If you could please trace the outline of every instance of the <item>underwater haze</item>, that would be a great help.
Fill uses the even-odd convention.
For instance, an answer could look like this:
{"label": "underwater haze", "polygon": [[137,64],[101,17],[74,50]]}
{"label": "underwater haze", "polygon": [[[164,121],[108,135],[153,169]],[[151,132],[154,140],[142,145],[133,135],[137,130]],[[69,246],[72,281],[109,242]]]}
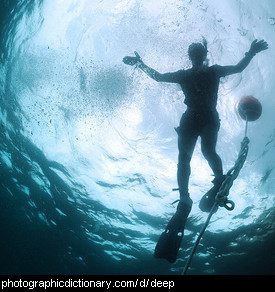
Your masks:
{"label": "underwater haze", "polygon": [[242,96],[252,95],[262,103],[263,113],[259,120],[248,124],[249,150],[246,162],[228,196],[237,205],[232,212],[221,207],[213,216],[190,266],[189,274],[198,275],[243,274],[275,274],[275,169],[275,81],[275,0],[67,0],[0,0],[1,55],[0,80],[1,102],[0,127],[0,274],[52,274],[177,275],[181,273],[197,237],[207,217],[198,207],[200,199],[211,187],[212,173],[197,144],[191,164],[190,195],[194,202],[186,227],[178,259],[174,264],[153,257],[154,249],[160,235],[176,209],[170,204],[179,198],[179,193],[171,190],[177,186],[176,176],[178,153],[176,128],[186,108],[182,91],[177,84],[157,83],[138,69],[125,65],[122,61],[123,57],[137,51],[145,63],[162,73],[185,69],[191,66],[187,53],[188,46],[194,42],[201,42],[203,37],[207,38],[209,64],[234,65],[240,61],[254,39],[265,39],[269,45],[269,49],[257,55],[244,72],[221,79],[217,109],[221,119],[217,150],[222,159],[225,173],[234,165],[245,130],[245,122],[237,114],[236,105]]}

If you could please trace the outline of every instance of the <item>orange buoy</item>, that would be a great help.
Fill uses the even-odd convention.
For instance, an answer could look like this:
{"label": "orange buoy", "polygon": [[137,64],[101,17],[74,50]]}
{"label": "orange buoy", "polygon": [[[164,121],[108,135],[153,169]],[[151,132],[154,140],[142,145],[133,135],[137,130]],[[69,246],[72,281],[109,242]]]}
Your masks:
{"label": "orange buoy", "polygon": [[240,117],[245,120],[247,119],[249,121],[254,121],[258,119],[261,116],[262,112],[262,106],[260,102],[255,97],[251,96],[244,96],[246,97],[242,97],[238,103],[237,107]]}

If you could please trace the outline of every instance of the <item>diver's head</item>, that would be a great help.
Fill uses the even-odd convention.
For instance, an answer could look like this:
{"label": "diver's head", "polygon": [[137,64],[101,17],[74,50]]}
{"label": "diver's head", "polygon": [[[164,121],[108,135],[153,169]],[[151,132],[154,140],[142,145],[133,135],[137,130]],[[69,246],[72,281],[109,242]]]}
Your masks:
{"label": "diver's head", "polygon": [[194,65],[197,66],[202,65],[206,58],[207,54],[207,50],[206,46],[200,43],[193,43],[189,46],[188,51],[188,55],[190,59],[192,61],[193,67]]}

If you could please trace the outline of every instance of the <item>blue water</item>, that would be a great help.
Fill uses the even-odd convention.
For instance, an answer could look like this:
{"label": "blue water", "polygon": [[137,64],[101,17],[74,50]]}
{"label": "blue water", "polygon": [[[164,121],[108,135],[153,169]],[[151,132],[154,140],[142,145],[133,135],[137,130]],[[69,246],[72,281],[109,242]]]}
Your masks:
{"label": "blue water", "polygon": [[198,209],[199,199],[211,186],[211,170],[201,154],[198,142],[192,161],[192,173],[190,179],[190,191],[194,204],[186,228],[178,259],[174,265],[155,259],[153,253],[157,240],[175,210],[171,203],[178,198],[178,193],[171,190],[176,187],[177,151],[177,136],[173,128],[177,126],[185,107],[181,90],[177,85],[157,83],[138,70],[122,64],[122,58],[138,50],[145,63],[161,72],[170,72],[190,67],[186,49],[193,42],[201,41],[203,36],[208,40],[209,64],[234,65],[244,56],[254,38],[265,39],[269,44],[269,50],[257,55],[243,73],[222,79],[220,87],[218,109],[222,121],[217,148],[226,172],[234,165],[244,133],[244,122],[236,114],[236,105],[241,96],[252,95],[259,99],[263,107],[263,114],[259,120],[249,123],[248,133],[250,145],[247,161],[229,193],[236,206],[232,213],[222,208],[213,216],[190,267],[189,274],[275,274],[275,211],[274,206],[275,184],[274,168],[275,108],[275,54],[275,1],[207,0],[118,0],[14,1],[2,0],[0,6],[1,49],[0,86],[1,94],[0,139],[0,274],[132,274],[147,275],[168,274],[177,275],[181,273],[197,236],[208,216]]}

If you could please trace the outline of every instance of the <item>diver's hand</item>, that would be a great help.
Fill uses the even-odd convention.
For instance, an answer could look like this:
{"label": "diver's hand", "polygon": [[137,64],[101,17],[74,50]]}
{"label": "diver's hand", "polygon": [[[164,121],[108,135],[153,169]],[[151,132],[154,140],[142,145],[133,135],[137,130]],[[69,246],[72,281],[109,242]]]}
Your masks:
{"label": "diver's hand", "polygon": [[140,55],[135,51],[134,54],[135,52],[136,57],[127,56],[123,58],[123,62],[128,65],[132,66],[136,65],[140,62],[142,62]]}
{"label": "diver's hand", "polygon": [[253,56],[254,56],[258,53],[264,50],[268,49],[268,43],[263,40],[258,41],[257,39],[253,41],[250,48],[249,53],[250,54]]}
{"label": "diver's hand", "polygon": [[137,64],[137,58],[135,57],[127,56],[123,58],[123,62],[127,65],[133,66]]}

